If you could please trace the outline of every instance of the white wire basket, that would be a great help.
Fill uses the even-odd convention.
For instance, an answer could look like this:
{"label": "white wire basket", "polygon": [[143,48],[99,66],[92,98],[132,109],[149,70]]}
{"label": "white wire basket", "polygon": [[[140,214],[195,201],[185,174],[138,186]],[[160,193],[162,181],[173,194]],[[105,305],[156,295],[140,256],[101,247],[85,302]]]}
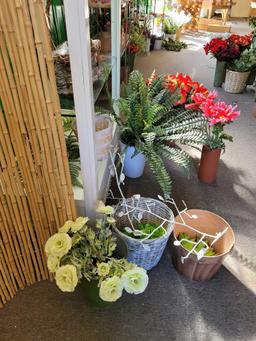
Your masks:
{"label": "white wire basket", "polygon": [[[160,201],[150,198],[141,197],[137,198],[132,197],[127,199],[123,199],[117,206],[115,212],[116,225],[115,229],[118,234],[126,243],[128,250],[128,260],[147,270],[151,269],[157,265],[161,258],[170,236],[173,230],[174,224],[174,216],[172,210],[167,205]],[[155,239],[150,239],[149,236],[142,239],[136,239],[129,236],[124,233],[124,228],[129,227],[138,228],[139,223],[148,223],[155,224],[158,226],[162,226],[166,231],[164,235]]]}

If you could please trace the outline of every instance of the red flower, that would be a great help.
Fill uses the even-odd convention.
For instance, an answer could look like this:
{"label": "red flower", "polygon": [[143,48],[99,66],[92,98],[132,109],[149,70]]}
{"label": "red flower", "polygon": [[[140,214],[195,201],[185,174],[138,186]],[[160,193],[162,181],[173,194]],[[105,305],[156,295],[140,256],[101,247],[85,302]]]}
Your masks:
{"label": "red flower", "polygon": [[207,105],[211,105],[218,95],[218,94],[214,89],[214,91],[206,93],[199,92],[192,95],[191,100],[194,101],[190,104],[188,104],[187,103],[186,108],[195,109],[195,110],[200,108],[203,104],[207,103]]}
{"label": "red flower", "polygon": [[248,47],[252,42],[252,38],[253,38],[251,34],[243,35],[242,36],[235,34],[233,34],[227,39],[231,42],[241,47]]}
{"label": "red flower", "polygon": [[221,61],[230,61],[234,59],[239,57],[242,51],[241,51],[240,47],[236,43],[232,41],[233,37],[231,40],[227,39],[218,38],[214,38],[208,43],[204,46],[205,53],[208,55],[209,53],[218,60]]}
{"label": "red flower", "polygon": [[205,117],[208,119],[209,125],[215,125],[219,123],[223,125],[227,123],[233,122],[240,114],[240,112],[235,110],[238,108],[235,106],[229,105],[222,101],[219,101],[215,103],[210,101],[210,102],[205,101],[201,106],[202,111]]}

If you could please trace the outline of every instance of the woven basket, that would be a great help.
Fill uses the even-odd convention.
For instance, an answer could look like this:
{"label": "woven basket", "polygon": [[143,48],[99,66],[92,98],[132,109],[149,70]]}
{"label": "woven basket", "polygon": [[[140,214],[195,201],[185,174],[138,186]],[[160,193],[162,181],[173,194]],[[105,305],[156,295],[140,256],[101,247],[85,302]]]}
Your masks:
{"label": "woven basket", "polygon": [[247,80],[249,76],[250,72],[237,72],[229,70],[226,71],[226,76],[224,86],[224,90],[229,93],[239,93],[243,92],[246,86]]}
{"label": "woven basket", "polygon": [[[121,202],[117,205],[115,213],[116,225],[115,230],[126,243],[128,250],[128,260],[147,270],[149,270],[156,266],[160,260],[174,226],[174,216],[172,210],[162,202],[151,198],[142,198],[136,199],[133,197]],[[166,234],[159,238],[146,240],[142,242],[126,235],[121,231],[126,227],[131,226],[127,215],[122,215],[122,213],[126,213],[125,201],[128,206],[135,206],[136,208],[129,216],[135,228],[138,227],[139,222],[138,219],[138,214],[143,212],[141,223],[146,223],[161,224],[165,218],[166,219],[170,220],[163,225],[166,230]],[[153,213],[158,215],[164,219],[161,219],[153,215]],[[147,210],[148,205],[152,213],[151,212]]]}

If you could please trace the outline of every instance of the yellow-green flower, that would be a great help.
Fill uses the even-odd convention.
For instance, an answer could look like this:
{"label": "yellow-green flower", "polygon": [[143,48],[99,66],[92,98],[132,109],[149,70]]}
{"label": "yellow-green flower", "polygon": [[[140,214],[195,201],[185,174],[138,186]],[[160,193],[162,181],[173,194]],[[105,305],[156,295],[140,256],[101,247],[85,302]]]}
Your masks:
{"label": "yellow-green flower", "polygon": [[71,231],[75,233],[79,231],[79,230],[85,226],[85,225],[89,220],[89,218],[87,217],[78,217],[73,223],[71,227]]}
{"label": "yellow-green flower", "polygon": [[120,298],[122,296],[123,286],[122,282],[120,278],[116,276],[114,276],[112,277],[107,279],[102,282],[100,287],[99,294],[100,298],[105,301],[109,302],[113,302]]}
{"label": "yellow-green flower", "polygon": [[73,221],[69,220],[67,221],[66,221],[64,225],[60,228],[58,230],[59,233],[65,233],[69,232],[69,231],[71,227],[74,223]]}
{"label": "yellow-green flower", "polygon": [[107,217],[107,221],[110,225],[114,225],[116,221],[113,217]]}
{"label": "yellow-green flower", "polygon": [[56,283],[60,290],[64,292],[73,292],[78,282],[78,278],[76,270],[76,267],[72,265],[63,265],[65,266],[61,266],[56,272],[56,276],[55,277]]}
{"label": "yellow-green flower", "polygon": [[70,249],[72,245],[72,241],[69,235],[65,233],[56,233],[48,239],[45,245],[45,251],[48,256],[51,255],[53,255],[60,258],[66,254],[67,254]]}
{"label": "yellow-green flower", "polygon": [[125,272],[122,276],[122,280],[124,287],[124,288],[128,293],[133,294],[139,294],[143,292],[146,288],[148,284],[148,276],[146,272],[143,268],[139,267],[136,267],[132,269]]}
{"label": "yellow-green flower", "polygon": [[101,201],[100,200],[97,208],[96,211],[99,213],[107,215],[111,215],[115,212],[114,211],[113,207],[109,206],[105,206],[105,204]]}
{"label": "yellow-green flower", "polygon": [[110,270],[109,264],[104,262],[100,263],[97,266],[97,271],[99,276],[104,277],[108,275]]}
{"label": "yellow-green flower", "polygon": [[49,270],[49,272],[54,273],[56,272],[59,267],[60,263],[60,258],[50,254],[47,259],[47,266]]}

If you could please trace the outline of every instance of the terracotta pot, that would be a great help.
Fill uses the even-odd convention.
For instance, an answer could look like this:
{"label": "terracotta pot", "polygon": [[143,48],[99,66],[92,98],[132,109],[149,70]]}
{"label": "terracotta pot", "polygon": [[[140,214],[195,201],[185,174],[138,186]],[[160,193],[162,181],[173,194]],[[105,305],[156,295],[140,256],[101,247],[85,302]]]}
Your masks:
{"label": "terracotta pot", "polygon": [[[174,266],[179,273],[192,280],[202,281],[210,279],[214,276],[221,266],[224,259],[234,246],[235,240],[234,233],[230,225],[221,217],[209,211],[195,209],[187,210],[189,217],[186,213],[182,213],[182,216],[186,224],[196,229],[201,232],[213,235],[224,230],[227,226],[229,228],[224,235],[214,244],[214,248],[217,253],[217,256],[212,256],[204,257],[199,260],[197,259],[196,255],[192,254],[182,263],[181,258],[187,255],[188,251],[181,246],[174,246],[172,242],[172,258]],[[192,238],[199,234],[195,232],[187,227],[178,224],[181,220],[180,216],[175,217],[175,222],[173,233],[173,241],[177,240],[179,233],[185,232]],[[210,243],[213,239],[206,237],[206,238]],[[196,219],[191,217],[192,215],[197,217]]]}
{"label": "terracotta pot", "polygon": [[207,146],[203,146],[201,157],[200,164],[198,172],[198,177],[201,182],[208,183],[212,183],[216,181],[217,175],[218,165],[220,158],[222,148],[211,149],[211,148]]}

